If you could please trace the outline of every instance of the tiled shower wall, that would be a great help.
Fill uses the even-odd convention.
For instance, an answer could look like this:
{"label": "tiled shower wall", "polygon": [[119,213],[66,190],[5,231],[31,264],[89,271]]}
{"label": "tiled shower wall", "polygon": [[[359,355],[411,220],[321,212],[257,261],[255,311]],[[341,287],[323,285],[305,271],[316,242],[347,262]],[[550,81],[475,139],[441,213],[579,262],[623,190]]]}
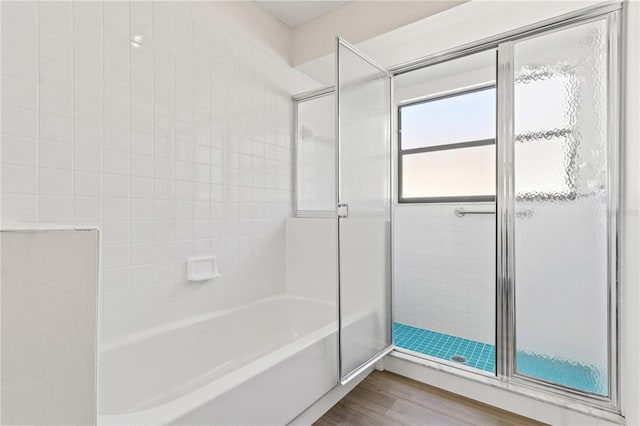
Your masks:
{"label": "tiled shower wall", "polygon": [[458,218],[454,213],[455,208],[492,210],[495,206],[482,204],[406,204],[396,206],[394,212],[394,321],[412,326],[495,345],[495,215],[469,215]]}
{"label": "tiled shower wall", "polygon": [[[186,4],[162,1],[2,2],[2,223],[5,227],[14,223],[97,225],[102,231],[103,272],[101,302],[102,338],[104,342],[172,321],[234,305],[285,289],[285,222],[291,211],[291,94],[309,89],[301,76],[280,59],[272,57],[231,34],[212,26]],[[197,284],[185,281],[187,256],[217,254],[222,278]]]}

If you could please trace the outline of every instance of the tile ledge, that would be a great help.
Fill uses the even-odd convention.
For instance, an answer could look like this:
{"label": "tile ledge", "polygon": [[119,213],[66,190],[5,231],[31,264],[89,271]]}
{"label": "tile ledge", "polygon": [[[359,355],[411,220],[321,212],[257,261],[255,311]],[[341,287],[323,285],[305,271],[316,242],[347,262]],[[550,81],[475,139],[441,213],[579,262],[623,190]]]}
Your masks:
{"label": "tile ledge", "polygon": [[35,231],[96,231],[100,232],[100,228],[97,226],[76,226],[72,225],[50,224],[42,223],[44,224],[11,223],[13,224],[5,224],[0,227],[0,232]]}

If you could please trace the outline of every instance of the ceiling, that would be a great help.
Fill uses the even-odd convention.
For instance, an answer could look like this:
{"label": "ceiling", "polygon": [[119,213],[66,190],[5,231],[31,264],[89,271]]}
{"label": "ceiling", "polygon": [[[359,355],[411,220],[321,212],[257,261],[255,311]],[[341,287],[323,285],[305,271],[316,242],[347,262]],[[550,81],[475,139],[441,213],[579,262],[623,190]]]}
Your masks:
{"label": "ceiling", "polygon": [[256,4],[289,27],[294,28],[304,24],[328,13],[350,2],[350,0],[345,1],[323,0],[325,1],[312,0],[284,1],[262,0],[254,0]]}

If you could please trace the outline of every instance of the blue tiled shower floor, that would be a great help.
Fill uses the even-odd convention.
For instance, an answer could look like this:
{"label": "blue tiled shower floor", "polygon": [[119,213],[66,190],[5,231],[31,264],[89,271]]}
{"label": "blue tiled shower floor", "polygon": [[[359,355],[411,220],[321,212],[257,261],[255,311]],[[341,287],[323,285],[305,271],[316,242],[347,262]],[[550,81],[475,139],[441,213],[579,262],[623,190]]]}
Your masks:
{"label": "blue tiled shower floor", "polygon": [[451,357],[455,355],[463,356],[467,361],[464,365],[489,372],[495,373],[495,347],[492,345],[432,331],[410,326],[398,323],[394,323],[393,333],[395,345],[402,348],[446,360],[451,360]]}
{"label": "blue tiled shower floor", "polygon": [[[464,365],[486,371],[495,374],[495,347],[492,345],[441,333],[410,326],[399,323],[393,323],[394,346],[450,361],[452,356],[456,355],[464,357],[467,361]],[[551,359],[528,353],[518,352],[516,359],[519,373],[551,382],[592,393],[603,395],[607,394],[606,374],[588,366]]]}

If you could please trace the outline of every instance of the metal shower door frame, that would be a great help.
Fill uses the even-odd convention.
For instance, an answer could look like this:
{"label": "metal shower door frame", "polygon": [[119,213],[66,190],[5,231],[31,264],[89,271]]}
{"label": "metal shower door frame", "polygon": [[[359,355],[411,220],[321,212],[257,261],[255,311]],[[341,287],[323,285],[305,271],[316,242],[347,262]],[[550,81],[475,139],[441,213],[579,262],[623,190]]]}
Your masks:
{"label": "metal shower door frame", "polygon": [[[568,404],[578,402],[591,412],[605,412],[615,416],[620,416],[620,313],[618,291],[619,283],[620,217],[619,194],[624,171],[619,160],[622,141],[620,120],[624,98],[622,71],[623,15],[624,11],[623,2],[612,2],[592,6],[461,46],[391,67],[390,72],[395,76],[491,49],[498,49],[497,85],[496,200],[496,373],[495,380],[520,386],[528,393],[551,401],[556,396]],[[603,397],[515,374],[515,311],[513,233],[514,226],[513,195],[513,56],[514,44],[519,41],[601,19],[607,19],[609,28],[609,45],[608,92],[610,97],[608,106],[609,174],[609,197],[608,304],[609,396]],[[487,377],[480,373],[473,373],[452,365],[452,369],[467,377]]]}
{"label": "metal shower door frame", "polygon": [[[620,412],[619,360],[620,356],[618,287],[620,234],[619,223],[619,197],[622,174],[619,159],[620,141],[621,79],[621,5],[614,9],[600,8],[580,14],[572,19],[554,26],[507,40],[498,44],[498,120],[496,215],[496,355],[497,378],[540,391],[550,392],[579,401],[585,405],[616,414]],[[607,137],[608,149],[607,164],[609,195],[607,203],[609,213],[607,226],[608,240],[607,262],[608,276],[607,287],[608,377],[608,396],[597,395],[518,373],[515,362],[516,355],[515,256],[515,194],[514,145],[515,141],[514,126],[514,48],[516,43],[599,20],[606,20],[608,29],[607,100]]]}
{"label": "metal shower door frame", "polygon": [[[392,190],[394,183],[393,175],[392,124],[388,130],[389,153],[389,173],[390,185],[388,190],[390,227],[391,231],[389,253],[390,280],[388,292],[389,300],[388,310],[390,322],[389,345],[348,373],[342,375],[342,353],[343,341],[342,330],[343,324],[342,317],[341,294],[342,285],[341,274],[341,258],[340,221],[347,218],[336,214],[337,228],[337,311],[338,333],[338,376],[340,385],[345,385],[358,376],[364,371],[372,367],[394,349],[393,338],[393,287],[392,283],[393,277],[393,221]],[[340,135],[340,56],[339,52],[341,46],[347,49],[366,62],[386,75],[389,80],[389,108],[390,116],[388,120],[392,120],[393,86],[393,74],[348,42],[336,35],[335,74],[335,105],[336,141],[336,202],[337,210],[343,206],[349,206],[342,198],[341,159],[340,153],[342,142]]]}

